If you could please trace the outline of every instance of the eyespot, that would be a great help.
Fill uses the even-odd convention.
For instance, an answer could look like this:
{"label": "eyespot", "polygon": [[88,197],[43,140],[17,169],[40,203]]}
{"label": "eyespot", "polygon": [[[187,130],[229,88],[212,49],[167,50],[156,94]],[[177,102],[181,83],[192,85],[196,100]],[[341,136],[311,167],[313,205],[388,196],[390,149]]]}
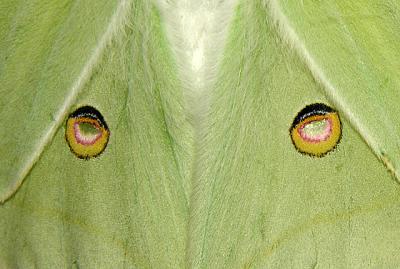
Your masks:
{"label": "eyespot", "polygon": [[106,123],[103,117],[98,110],[90,106],[84,106],[79,108],[69,115],[66,124],[66,131],[65,136],[68,144],[71,150],[78,158],[87,159],[99,156],[105,149],[109,140],[110,132]]}
{"label": "eyespot", "polygon": [[290,135],[295,148],[300,152],[311,156],[320,157],[335,149],[341,138],[341,122],[337,111],[327,105],[320,103],[316,103],[307,106],[298,113],[294,120],[290,129]]}

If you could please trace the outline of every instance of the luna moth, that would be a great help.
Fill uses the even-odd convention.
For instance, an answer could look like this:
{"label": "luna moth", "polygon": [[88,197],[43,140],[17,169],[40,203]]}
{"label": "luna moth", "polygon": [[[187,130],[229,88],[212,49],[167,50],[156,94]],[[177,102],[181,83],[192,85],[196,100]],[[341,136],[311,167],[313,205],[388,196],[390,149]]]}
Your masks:
{"label": "luna moth", "polygon": [[[1,0],[0,5],[0,268],[396,268],[400,263],[400,201],[399,174],[400,158],[399,135],[400,3],[388,0],[338,1],[254,0],[250,1],[134,0],[107,1],[91,0],[46,0],[12,1]],[[337,133],[330,147],[313,157],[314,148],[307,147],[332,137],[331,129]],[[304,138],[312,138],[303,150]],[[308,116],[317,117],[307,122]]]}

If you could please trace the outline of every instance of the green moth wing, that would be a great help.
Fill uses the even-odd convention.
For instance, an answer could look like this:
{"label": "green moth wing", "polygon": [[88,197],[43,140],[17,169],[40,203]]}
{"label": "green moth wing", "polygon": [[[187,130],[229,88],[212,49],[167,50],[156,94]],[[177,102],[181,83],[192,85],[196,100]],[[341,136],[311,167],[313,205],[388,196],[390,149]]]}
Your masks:
{"label": "green moth wing", "polygon": [[[184,67],[185,42],[173,22],[188,12],[176,13],[181,1],[64,1],[1,1],[0,6],[0,112],[1,116],[0,183],[0,268],[248,268],[395,268],[400,262],[397,254],[400,246],[400,190],[397,182],[399,121],[397,115],[399,55],[398,18],[399,4],[392,1],[366,1],[362,4],[337,1],[193,1],[191,8],[233,8],[223,19],[228,28],[224,41],[216,30],[206,49],[215,50],[205,56],[205,71],[197,85]],[[299,153],[292,143],[289,130],[298,112],[309,104],[323,103],[337,110],[342,122],[340,143],[332,151],[319,159]],[[104,118],[110,132],[108,144],[98,157],[85,160],[76,157],[66,143],[67,117],[84,106],[94,107]],[[184,30],[194,35],[195,22]]]}
{"label": "green moth wing", "polygon": [[[104,47],[112,36],[112,29],[107,29],[110,20],[117,7],[116,3],[104,3],[61,1],[56,3],[33,1],[29,2],[1,1],[1,85],[1,104],[2,126],[0,134],[2,138],[1,145],[0,200],[4,201],[18,187],[40,155],[47,141],[51,139],[60,123],[64,118],[71,104],[82,86]],[[114,25],[122,23],[115,20]]]}
{"label": "green moth wing", "polygon": [[398,41],[400,37],[398,19],[400,15],[400,5],[394,1],[367,1],[357,2],[325,1],[321,3],[315,3],[311,1],[265,1],[266,7],[270,12],[279,28],[280,33],[303,59],[317,81],[322,84],[325,94],[329,97],[348,119],[377,156],[383,161],[390,171],[398,177],[398,169],[400,160],[399,143],[400,123],[396,115],[400,113],[397,103],[400,98],[399,86],[400,81],[396,73],[400,66],[400,52],[398,48]]}
{"label": "green moth wing", "polygon": [[[191,205],[191,230],[189,243],[191,268],[395,268],[400,262],[397,253],[400,246],[399,219],[400,190],[395,178],[398,154],[398,101],[399,85],[396,73],[400,66],[398,39],[394,33],[399,27],[396,10],[398,3],[378,1],[352,3],[339,1],[241,1],[235,14],[215,87],[211,90],[210,115],[207,122],[206,137],[197,167],[207,167],[194,180],[198,191]],[[306,106],[315,103],[325,103],[337,108],[342,119],[342,139],[336,150],[321,158],[311,158],[296,151],[289,138],[289,129],[297,113]]]}
{"label": "green moth wing", "polygon": [[[183,180],[188,174],[188,147],[191,135],[188,131],[188,124],[182,112],[182,89],[174,71],[175,67],[162,29],[159,14],[154,5],[145,1],[52,1],[24,1],[28,6],[20,6],[18,1],[2,1],[0,5],[16,11],[8,15],[9,24],[1,32],[3,42],[2,59],[2,115],[1,184],[0,191],[2,200],[9,199],[0,208],[0,268],[154,268],[162,265],[167,268],[183,268],[187,225],[189,185]],[[70,150],[65,139],[67,116],[78,108],[87,105],[94,107],[101,113],[110,130],[109,144],[99,157],[87,160],[78,159]],[[31,166],[22,178],[17,174],[28,159]],[[53,13],[42,20],[48,29],[36,17],[44,12]],[[24,178],[24,183],[13,196],[9,196],[21,183]],[[38,160],[34,163],[29,157],[36,154]],[[9,13],[1,9],[2,16]]]}

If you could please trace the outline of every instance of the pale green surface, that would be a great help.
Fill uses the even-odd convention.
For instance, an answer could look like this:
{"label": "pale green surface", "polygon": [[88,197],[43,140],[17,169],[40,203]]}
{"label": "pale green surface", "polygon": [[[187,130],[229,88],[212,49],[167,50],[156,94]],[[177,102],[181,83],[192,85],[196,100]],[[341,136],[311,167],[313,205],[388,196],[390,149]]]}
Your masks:
{"label": "pale green surface", "polygon": [[[15,196],[0,207],[0,268],[335,268],[397,268],[400,263],[400,189],[395,180],[339,110],[343,124],[342,141],[336,150],[323,158],[313,158],[298,153],[290,142],[289,129],[295,115],[307,104],[322,102],[335,106],[337,100],[327,99],[324,88],[317,84],[294,50],[281,41],[265,7],[258,1],[243,1],[234,18],[216,85],[211,91],[210,114],[204,119],[203,139],[197,142],[199,150],[192,158],[193,131],[186,118],[189,113],[184,109],[183,90],[156,10],[146,1],[135,1],[124,32],[118,33],[70,111],[82,105],[92,105],[102,113],[111,132],[109,145],[101,156],[89,161],[78,159],[70,152],[64,138],[65,121]],[[41,38],[31,28],[26,34],[17,29],[33,27],[28,20],[39,20],[35,14],[52,9],[43,1],[17,2],[0,0],[0,112],[1,116],[0,191],[4,190],[24,157],[28,155],[62,101],[75,76],[80,70],[116,7],[112,1],[78,1],[68,5],[60,5],[61,12],[54,7],[53,20],[43,18],[43,25],[37,24],[45,38]],[[400,25],[395,19],[375,22],[367,27],[354,31],[354,49],[374,60],[363,60],[363,66],[372,73],[355,72],[361,66],[339,50],[340,42],[319,41],[316,37],[334,38],[328,28],[317,22],[313,30],[301,25],[308,20],[292,20],[300,36],[308,36],[307,43],[335,83],[350,105],[345,107],[353,112],[372,130],[387,154],[397,165],[397,131],[399,123],[396,104],[399,99],[396,74],[399,58],[395,58],[398,36],[384,35]],[[298,18],[297,11],[311,9],[309,16],[324,17],[326,9],[333,11],[329,2],[303,0],[304,8],[297,10],[296,3],[282,5],[289,18]],[[376,88],[383,81],[387,81],[387,92]],[[360,27],[355,18],[349,17],[351,27]],[[99,16],[84,17],[79,12],[87,11]],[[35,3],[47,7],[39,11],[34,8]],[[377,47],[378,36],[387,40]],[[383,123],[378,123],[377,116],[384,116]],[[362,8],[375,8],[367,2]],[[397,18],[394,12],[384,18]],[[387,2],[387,7],[399,5]],[[86,23],[77,22],[78,17]]]}
{"label": "pale green surface", "polygon": [[[185,143],[190,140],[190,134],[179,129],[189,130],[181,108],[182,102],[181,88],[176,80],[166,41],[160,31],[159,18],[151,4],[135,1],[134,10],[129,17],[129,26],[107,50],[102,60],[71,111],[82,105],[92,105],[102,113],[111,132],[108,147],[100,157],[89,161],[78,159],[71,153],[64,138],[65,121],[21,188],[13,198],[0,207],[0,264],[7,268],[120,268],[152,268],[156,267],[171,268],[183,268],[188,210],[187,193],[190,187],[181,180],[188,170],[185,166],[189,162]],[[19,146],[11,144],[6,147],[2,144],[1,168],[12,170],[8,165],[15,148],[27,154],[36,137],[25,134],[24,143]],[[40,116],[29,118],[26,114],[12,115],[15,103],[11,103],[2,113],[16,120],[20,117],[32,120],[26,128],[38,128],[52,118],[50,114],[42,120]],[[47,102],[26,110],[50,110],[51,94],[59,93],[52,88],[39,94],[47,95]],[[2,129],[2,136],[13,139],[14,131]],[[22,124],[17,121],[12,127],[19,131]],[[3,183],[8,178],[2,169],[1,178]],[[10,96],[2,96],[2,103],[10,101]],[[18,98],[22,94],[15,89],[13,97]],[[10,85],[18,79],[5,78]],[[91,24],[80,26],[89,29],[94,28]],[[8,121],[2,121],[2,126],[7,126]],[[136,26],[137,21],[143,23],[141,27]],[[14,132],[22,137],[22,132]],[[103,9],[116,9],[109,6]],[[92,6],[94,12],[97,6]]]}
{"label": "pale green surface", "polygon": [[74,81],[89,58],[91,52],[100,38],[116,6],[117,1],[71,1],[67,0],[55,1],[48,0],[20,1],[12,1],[0,0],[0,107],[1,124],[0,133],[0,157],[1,161],[0,170],[0,198],[10,181],[15,179],[45,130],[54,119],[54,115],[63,102]]}
{"label": "pale green surface", "polygon": [[198,167],[206,167],[198,178],[196,200],[192,205],[191,262],[202,268],[396,268],[400,263],[398,252],[400,248],[400,191],[399,186],[358,135],[349,125],[347,120],[343,119],[343,135],[341,143],[335,151],[320,159],[299,154],[290,142],[288,131],[295,115],[306,105],[318,102],[328,103],[311,76],[296,56],[277,37],[267,19],[268,12],[263,10],[260,4],[247,4],[239,10],[225,55],[225,63],[221,70],[219,84],[214,90],[212,107],[213,123],[207,131],[209,140],[203,151],[203,157]]}
{"label": "pale green surface", "polygon": [[326,120],[318,120],[320,121],[316,121],[306,124],[303,129],[305,134],[309,136],[314,137],[325,133],[326,129],[329,128],[329,122]]}
{"label": "pale green surface", "polygon": [[[380,157],[386,158],[393,164],[395,172],[400,174],[400,121],[398,116],[400,112],[399,102],[400,98],[400,51],[399,47],[400,33],[400,2],[395,0],[378,1],[374,0],[350,1],[315,1],[307,0],[301,1],[279,0],[279,4],[284,14],[290,18],[291,24],[300,39],[323,71],[326,77],[336,89],[341,101],[336,98],[335,102],[352,121],[358,120],[368,131],[369,140],[373,140],[377,144],[371,149]],[[361,134],[364,138],[368,134]]]}

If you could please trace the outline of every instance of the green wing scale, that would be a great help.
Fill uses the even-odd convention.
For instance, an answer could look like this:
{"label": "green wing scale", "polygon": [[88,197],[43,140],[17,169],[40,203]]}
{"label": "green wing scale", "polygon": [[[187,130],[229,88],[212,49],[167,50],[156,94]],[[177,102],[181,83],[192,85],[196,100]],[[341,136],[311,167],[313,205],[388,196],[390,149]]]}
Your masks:
{"label": "green wing scale", "polygon": [[[244,1],[123,0],[119,1],[0,1],[0,268],[395,268],[399,265],[400,231],[399,140],[400,122],[399,117],[400,23],[400,4],[387,0],[357,2],[266,0]],[[297,151],[291,140],[292,124],[300,111],[313,104],[320,104],[339,114],[341,126],[335,129],[338,143],[326,153],[310,156]],[[84,119],[87,125],[98,119],[110,135],[93,157],[74,155],[65,139],[75,135],[75,121],[67,125],[68,117],[88,106],[98,111]],[[96,139],[96,127],[81,139]],[[196,45],[186,40],[188,36],[195,36]]]}
{"label": "green wing scale", "polygon": [[[113,1],[77,1],[70,10],[65,10],[67,19],[59,23],[69,31],[55,34],[64,42],[70,42],[57,48],[53,39],[48,41],[49,51],[59,50],[59,58],[49,57],[58,64],[49,71],[35,71],[35,75],[25,77],[27,81],[37,80],[37,87],[16,89],[8,94],[14,98],[19,98],[27,91],[37,91],[35,99],[44,102],[32,101],[31,107],[21,107],[27,111],[14,112],[19,106],[12,102],[2,109],[6,119],[17,122],[6,124],[15,129],[2,130],[8,139],[15,139],[15,134],[23,136],[22,130],[37,128],[38,135],[32,131],[24,134],[24,143],[7,145],[8,153],[2,151],[2,168],[11,172],[1,174],[2,194],[9,189],[12,172],[17,164],[3,166],[16,155],[23,161],[48,127],[54,123],[52,112],[65,105],[65,115],[58,124],[57,130],[26,177],[22,186],[0,209],[0,262],[7,268],[108,268],[152,268],[160,266],[171,268],[183,268],[184,261],[186,221],[188,213],[188,186],[183,179],[189,172],[185,164],[189,162],[187,145],[191,139],[183,111],[182,89],[174,71],[175,69],[161,26],[159,14],[153,5],[139,1],[110,4]],[[65,123],[69,113],[84,105],[93,106],[102,114],[110,130],[110,138],[106,149],[100,157],[87,160],[78,159],[69,149],[65,139]],[[74,80],[62,81],[77,74],[87,77],[78,90],[75,98],[68,107],[65,96],[69,97]],[[14,62],[12,57],[34,58],[16,47],[4,66],[9,66]],[[17,77],[10,78],[11,74],[3,68],[2,80],[9,84],[26,82]],[[88,54],[101,50],[90,68],[90,56],[85,58],[76,51],[83,53],[86,45]],[[74,44],[80,39],[73,33],[87,31],[79,44]],[[90,43],[90,38],[106,42],[103,48],[99,47],[99,41]],[[88,36],[94,29],[98,31],[96,38]],[[103,24],[92,19],[102,15]],[[107,33],[111,35],[108,41],[101,40]],[[90,74],[82,74],[86,68],[92,69]],[[60,20],[59,15],[54,9],[54,18]],[[47,82],[42,76],[53,76]],[[66,24],[70,20],[77,29]],[[28,26],[29,20],[19,22]],[[20,123],[16,115],[26,121]],[[11,101],[2,97],[2,103]],[[91,12],[90,16],[79,12]],[[73,51],[70,44],[76,45]],[[118,28],[123,21],[123,27]]]}

